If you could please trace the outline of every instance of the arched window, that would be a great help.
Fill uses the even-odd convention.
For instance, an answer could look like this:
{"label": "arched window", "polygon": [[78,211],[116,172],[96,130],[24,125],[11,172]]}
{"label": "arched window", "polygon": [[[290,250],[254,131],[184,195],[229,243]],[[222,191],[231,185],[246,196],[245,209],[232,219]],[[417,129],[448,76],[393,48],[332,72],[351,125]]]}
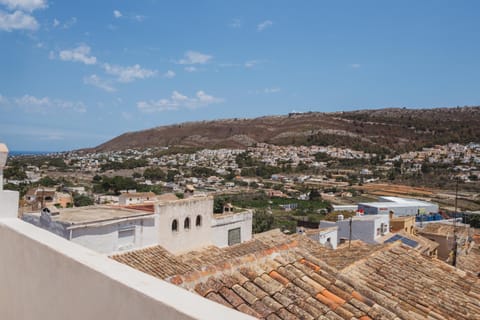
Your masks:
{"label": "arched window", "polygon": [[190,229],[190,219],[188,216],[186,219],[185,217],[184,224],[184,229]]}
{"label": "arched window", "polygon": [[196,220],[196,225],[197,227],[201,226],[202,219],[201,215],[197,215]]}
{"label": "arched window", "polygon": [[178,231],[178,222],[176,219],[172,221],[172,231]]}

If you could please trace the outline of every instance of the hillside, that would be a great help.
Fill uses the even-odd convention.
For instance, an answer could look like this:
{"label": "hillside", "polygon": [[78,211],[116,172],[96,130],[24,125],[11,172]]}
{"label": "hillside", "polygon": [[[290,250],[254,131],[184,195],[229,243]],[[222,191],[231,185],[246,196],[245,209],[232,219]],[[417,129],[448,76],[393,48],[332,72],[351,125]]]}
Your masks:
{"label": "hillside", "polygon": [[419,109],[386,109],[328,113],[313,112],[278,116],[268,116],[251,119],[231,119],[211,121],[194,122],[158,127],[141,131],[125,133],[92,149],[96,151],[105,151],[167,146],[209,148],[229,147],[234,148],[242,148],[260,142],[275,144],[310,145],[331,145],[348,147],[378,153],[401,152],[416,150],[425,146],[453,142],[464,143],[480,141],[480,107],[458,107],[453,108]]}

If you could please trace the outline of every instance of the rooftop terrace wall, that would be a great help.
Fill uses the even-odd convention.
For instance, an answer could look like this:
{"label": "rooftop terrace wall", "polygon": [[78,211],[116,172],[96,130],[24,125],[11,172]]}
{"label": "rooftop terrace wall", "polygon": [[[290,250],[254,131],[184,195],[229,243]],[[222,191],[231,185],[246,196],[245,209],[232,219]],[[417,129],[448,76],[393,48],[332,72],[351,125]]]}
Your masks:
{"label": "rooftop terrace wall", "polygon": [[0,202],[0,305],[0,319],[48,319],[53,320],[116,319],[120,320],[143,319],[251,319],[251,317],[215,303],[175,286],[126,266],[34,226],[5,214],[2,203]]}

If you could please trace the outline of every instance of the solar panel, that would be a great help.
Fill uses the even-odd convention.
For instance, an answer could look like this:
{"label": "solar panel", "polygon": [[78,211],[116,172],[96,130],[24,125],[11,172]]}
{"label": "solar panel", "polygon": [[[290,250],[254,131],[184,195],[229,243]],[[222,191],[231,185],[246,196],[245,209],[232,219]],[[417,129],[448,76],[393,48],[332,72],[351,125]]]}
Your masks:
{"label": "solar panel", "polygon": [[413,248],[416,248],[414,247],[418,246],[418,242],[415,241],[407,238],[397,234],[383,242],[386,243],[391,243],[396,241],[399,240],[403,243]]}

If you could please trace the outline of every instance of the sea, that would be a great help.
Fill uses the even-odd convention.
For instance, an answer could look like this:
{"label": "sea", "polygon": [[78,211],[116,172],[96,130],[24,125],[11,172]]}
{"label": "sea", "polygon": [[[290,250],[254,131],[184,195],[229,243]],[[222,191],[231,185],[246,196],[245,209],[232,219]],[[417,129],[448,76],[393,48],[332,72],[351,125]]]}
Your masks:
{"label": "sea", "polygon": [[43,155],[55,153],[57,152],[49,151],[17,151],[11,150],[13,151],[9,151],[9,156],[28,156]]}

